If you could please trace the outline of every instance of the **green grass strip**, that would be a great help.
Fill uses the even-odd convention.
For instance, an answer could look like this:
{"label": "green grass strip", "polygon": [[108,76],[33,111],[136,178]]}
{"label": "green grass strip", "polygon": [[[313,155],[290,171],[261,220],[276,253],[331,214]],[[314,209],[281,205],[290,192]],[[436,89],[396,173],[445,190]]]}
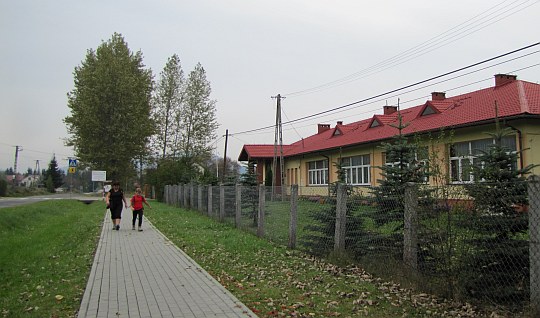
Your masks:
{"label": "green grass strip", "polygon": [[0,317],[73,317],[79,308],[91,267],[104,216],[103,204],[93,204],[87,205],[74,200],[53,200],[24,206],[0,209]]}
{"label": "green grass strip", "polygon": [[220,223],[196,212],[154,203],[154,209],[145,211],[145,215],[172,241],[183,250],[260,317],[403,317],[430,317],[436,315],[436,310],[432,307],[426,309],[416,308],[420,304],[414,302],[410,294],[399,290],[398,286],[381,282],[357,268],[341,268],[306,255],[271,243],[248,233],[237,230],[229,225]]}

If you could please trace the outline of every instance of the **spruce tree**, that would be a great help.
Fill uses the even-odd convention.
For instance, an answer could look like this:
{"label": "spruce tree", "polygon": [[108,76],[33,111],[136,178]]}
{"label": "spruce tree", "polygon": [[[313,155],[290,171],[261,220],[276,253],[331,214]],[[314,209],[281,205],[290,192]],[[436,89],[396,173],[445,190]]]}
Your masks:
{"label": "spruce tree", "polygon": [[345,186],[346,196],[346,212],[345,249],[353,259],[362,255],[364,250],[361,245],[362,239],[365,235],[362,229],[363,222],[361,216],[355,212],[361,207],[357,195],[353,195],[353,188],[346,184],[346,180],[345,171],[340,163],[334,163],[338,180],[330,185],[330,195],[326,200],[324,208],[319,211],[310,211],[309,215],[314,220],[304,227],[307,234],[302,237],[301,242],[304,248],[308,250],[311,254],[322,257],[325,257],[332,253],[335,240],[336,215],[337,211],[337,191],[340,184]]}
{"label": "spruce tree", "polygon": [[257,175],[255,171],[255,164],[252,160],[248,162],[246,173],[242,174],[241,177],[242,192],[241,194],[242,198],[241,202],[242,210],[242,214],[248,218],[252,220],[252,226],[256,227],[258,223],[258,204],[259,200],[258,195],[258,187]]}
{"label": "spruce tree", "polygon": [[398,124],[392,126],[398,130],[398,134],[393,137],[393,141],[388,143],[382,143],[381,147],[386,155],[386,163],[379,167],[383,178],[378,181],[379,186],[373,188],[373,192],[377,206],[377,213],[372,216],[378,225],[380,225],[391,222],[403,222],[404,200],[405,189],[408,183],[422,183],[427,176],[427,172],[417,158],[419,149],[418,144],[409,142],[408,137],[403,134],[403,130],[408,126],[402,122],[402,116],[398,113]]}
{"label": "spruce tree", "polygon": [[47,185],[48,190],[54,193],[54,189],[58,188],[63,184],[64,174],[59,168],[55,156],[53,156],[53,157],[49,163],[48,168],[45,172],[44,178],[48,183],[48,179],[50,179],[50,183],[48,184]]}
{"label": "spruce tree", "polygon": [[478,154],[472,169],[474,183],[466,186],[468,193],[474,200],[474,209],[469,217],[462,221],[462,226],[476,233],[475,238],[470,239],[466,242],[471,245],[474,253],[469,254],[463,266],[467,268],[469,274],[461,277],[468,295],[478,298],[484,298],[501,302],[524,300],[528,297],[528,286],[529,278],[528,241],[523,238],[528,229],[528,216],[517,208],[528,204],[526,177],[534,166],[518,167],[517,162],[524,150],[515,151],[505,145],[504,140],[509,137],[516,138],[511,128],[501,128],[497,118],[495,133],[487,133],[495,142],[485,150],[476,150]]}

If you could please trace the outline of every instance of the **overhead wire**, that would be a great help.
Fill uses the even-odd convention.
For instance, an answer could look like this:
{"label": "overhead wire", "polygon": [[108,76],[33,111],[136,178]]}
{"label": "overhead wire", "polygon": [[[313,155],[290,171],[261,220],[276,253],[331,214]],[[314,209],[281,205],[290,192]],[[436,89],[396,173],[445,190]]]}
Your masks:
{"label": "overhead wire", "polygon": [[[337,80],[326,83],[312,88],[284,94],[284,96],[293,97],[313,93],[349,83],[383,71],[419,57],[439,48],[449,44],[469,35],[506,18],[535,4],[540,1],[534,1],[530,4],[521,8],[518,7],[525,5],[529,0],[523,2],[518,0],[511,3],[509,7],[517,2],[521,2],[514,6],[484,21],[469,23],[474,20],[495,8],[501,5],[504,1],[496,5],[476,16],[418,45],[364,69]],[[498,12],[508,7],[498,9],[480,19],[485,19]],[[510,13],[494,21],[493,20],[509,12]],[[485,24],[490,21],[492,23]]]}
{"label": "overhead wire", "polygon": [[[520,56],[497,63],[469,72],[452,77],[427,85],[419,87],[403,92],[389,96],[384,96],[386,97],[366,103],[358,104],[351,108],[351,109],[365,106],[381,102],[385,99],[396,97],[405,94],[424,89],[428,87],[446,82],[469,75],[484,70],[507,63],[526,57],[531,55],[540,53],[540,49]],[[471,83],[466,84],[459,87],[460,88],[472,85],[492,79],[492,77],[484,79]],[[540,63],[532,65],[516,70],[509,71],[511,73],[516,72],[532,67],[540,65]],[[341,117],[340,119],[356,116],[360,114],[368,113],[373,110],[371,110],[364,112],[345,117]],[[335,113],[340,113],[345,111],[349,111],[349,109],[336,111]],[[311,118],[305,120],[313,119],[322,117],[323,115]],[[458,88],[453,88],[445,91],[449,92]],[[424,96],[413,100],[417,100],[421,98],[430,97],[428,96]],[[411,101],[402,102],[400,104],[404,104]]]}
{"label": "overhead wire", "polygon": [[[484,82],[492,80],[492,76],[486,78],[455,87],[443,90],[449,92],[458,89]],[[364,103],[353,108],[363,107],[379,103],[390,98],[399,96],[402,94],[394,94],[396,95],[386,96],[382,98]],[[410,90],[402,93],[404,94],[412,92],[431,86],[445,82],[464,76],[469,75],[477,71],[472,72],[441,81],[415,89]],[[340,120],[351,117],[357,117],[364,114],[372,113],[376,109],[368,109],[368,110],[337,118],[327,120],[327,121]],[[509,71],[508,73],[511,74],[534,67],[540,66],[540,62],[521,68]],[[298,132],[297,128],[303,128],[311,126],[312,124],[297,126],[296,127],[291,124],[291,128],[284,128],[284,131],[289,131],[293,130],[302,138]],[[425,95],[400,102],[401,104],[405,104],[430,97],[430,95]],[[269,133],[269,131],[261,131],[246,133],[241,134],[252,136],[255,135],[264,135]],[[322,115],[299,121],[300,123],[309,121],[310,120],[325,117]],[[234,133],[233,137],[245,143],[247,142],[235,136],[241,133]],[[335,114],[341,113],[349,110],[344,110],[336,111]],[[274,128],[276,126],[269,126],[270,128]]]}
{"label": "overhead wire", "polygon": [[[509,55],[529,49],[536,46],[540,45],[540,41],[499,55],[484,60],[435,76],[407,85],[363,99],[343,105],[339,106],[323,111],[284,122],[282,125],[289,124],[307,119],[314,118],[318,116],[334,112],[338,110],[348,108],[355,105],[397,92],[416,86],[453,74],[499,59]],[[263,127],[257,128],[244,131],[231,133],[230,135],[251,133],[276,127],[275,124]]]}

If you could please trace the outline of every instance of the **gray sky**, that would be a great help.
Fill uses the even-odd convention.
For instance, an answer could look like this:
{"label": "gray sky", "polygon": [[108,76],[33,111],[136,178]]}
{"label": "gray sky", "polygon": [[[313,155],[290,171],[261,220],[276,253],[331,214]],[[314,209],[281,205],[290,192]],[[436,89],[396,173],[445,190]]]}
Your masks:
{"label": "gray sky", "polygon": [[[229,137],[228,156],[236,160],[243,144],[274,144],[274,129],[269,129],[252,133],[233,134],[273,125],[275,121],[276,101],[270,97],[279,94],[286,97],[282,102],[284,122],[348,104],[441,74],[538,42],[540,7],[539,0],[416,1],[299,0],[249,1],[244,0],[144,1],[137,0],[95,1],[57,0],[53,1],[0,0],[0,170],[14,166],[15,145],[23,146],[19,156],[18,171],[34,168],[38,159],[43,170],[55,153],[60,166],[67,166],[67,157],[73,155],[73,150],[62,145],[67,132],[62,120],[69,114],[66,94],[73,89],[73,70],[84,60],[87,49],[96,48],[116,32],[121,33],[132,51],[142,51],[145,65],[157,76],[171,55],[179,54],[184,72],[189,73],[199,61],[205,68],[216,104],[219,127],[215,153],[223,156],[225,130],[234,135]],[[403,109],[423,103],[433,91],[444,91],[450,96],[494,85],[493,74],[514,72],[520,79],[536,83],[540,80],[539,47],[535,47],[453,75],[463,76],[429,86],[410,92],[403,91],[322,116],[283,127],[283,140],[287,144],[316,133],[316,123],[354,122],[381,112],[385,104],[396,105],[399,97]]]}

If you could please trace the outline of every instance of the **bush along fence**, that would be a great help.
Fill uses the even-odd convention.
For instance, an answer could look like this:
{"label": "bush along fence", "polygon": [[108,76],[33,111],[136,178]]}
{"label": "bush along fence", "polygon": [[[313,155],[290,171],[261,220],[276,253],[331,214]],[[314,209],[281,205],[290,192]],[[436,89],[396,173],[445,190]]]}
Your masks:
{"label": "bush along fence", "polygon": [[378,187],[353,187],[341,184],[320,188],[292,186],[285,190],[262,186],[223,185],[219,186],[189,184],[164,186],[164,199],[167,204],[197,210],[206,215],[272,241],[322,257],[333,257],[353,262],[375,275],[421,291],[435,294],[446,298],[472,303],[481,309],[501,311],[533,317],[540,317],[540,182],[537,176],[524,182],[508,184],[447,185],[438,187],[414,184],[408,184],[401,189]]}

